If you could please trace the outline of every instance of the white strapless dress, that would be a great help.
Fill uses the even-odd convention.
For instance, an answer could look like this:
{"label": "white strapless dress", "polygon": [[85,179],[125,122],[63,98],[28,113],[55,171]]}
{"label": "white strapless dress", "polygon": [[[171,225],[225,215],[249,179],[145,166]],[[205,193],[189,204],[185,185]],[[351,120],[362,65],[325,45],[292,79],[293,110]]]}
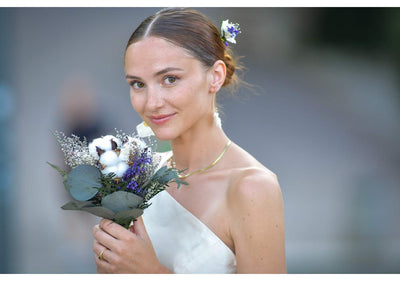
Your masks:
{"label": "white strapless dress", "polygon": [[153,204],[144,211],[143,220],[157,256],[160,262],[171,271],[175,273],[236,273],[236,259],[234,254],[228,246],[218,237],[203,223],[178,202],[166,191],[162,191],[149,201]]}

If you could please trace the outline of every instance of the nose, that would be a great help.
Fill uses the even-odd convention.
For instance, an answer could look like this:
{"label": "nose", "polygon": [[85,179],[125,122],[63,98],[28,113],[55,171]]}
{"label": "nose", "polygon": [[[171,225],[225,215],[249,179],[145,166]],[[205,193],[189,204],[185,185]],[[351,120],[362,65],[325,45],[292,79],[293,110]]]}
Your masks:
{"label": "nose", "polygon": [[156,111],[162,107],[163,107],[164,103],[164,100],[162,92],[160,88],[156,86],[154,87],[149,87],[148,89],[146,105],[147,110],[152,112]]}

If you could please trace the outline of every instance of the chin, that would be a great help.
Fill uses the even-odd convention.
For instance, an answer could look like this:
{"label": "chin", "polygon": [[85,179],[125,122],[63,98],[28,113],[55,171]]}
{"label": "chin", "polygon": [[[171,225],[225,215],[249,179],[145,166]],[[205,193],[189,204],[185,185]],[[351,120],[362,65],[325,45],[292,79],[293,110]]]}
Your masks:
{"label": "chin", "polygon": [[170,141],[176,138],[177,137],[176,133],[170,130],[157,130],[159,131],[154,131],[154,133],[159,140],[164,141]]}

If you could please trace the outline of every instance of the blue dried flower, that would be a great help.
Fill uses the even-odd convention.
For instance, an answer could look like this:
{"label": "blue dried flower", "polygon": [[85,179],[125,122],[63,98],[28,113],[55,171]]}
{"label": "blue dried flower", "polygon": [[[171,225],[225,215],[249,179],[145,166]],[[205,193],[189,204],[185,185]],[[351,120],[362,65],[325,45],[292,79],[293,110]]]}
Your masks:
{"label": "blue dried flower", "polygon": [[235,39],[237,35],[241,32],[239,28],[239,24],[229,22],[229,20],[223,20],[221,24],[221,38],[226,47],[227,45],[228,47],[228,42],[236,44],[236,40]]}

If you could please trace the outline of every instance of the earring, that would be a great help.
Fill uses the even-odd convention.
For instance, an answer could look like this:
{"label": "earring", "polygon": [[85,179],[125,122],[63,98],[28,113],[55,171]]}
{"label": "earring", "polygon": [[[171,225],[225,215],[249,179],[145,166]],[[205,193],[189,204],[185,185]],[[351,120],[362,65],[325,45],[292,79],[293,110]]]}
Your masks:
{"label": "earring", "polygon": [[215,105],[215,102],[216,96],[214,96],[212,104],[213,110],[214,108],[214,113],[213,115],[214,121],[217,126],[217,127],[222,128],[222,124],[221,119],[219,116],[218,109]]}
{"label": "earring", "polygon": [[220,128],[222,128],[222,124],[221,119],[219,116],[219,114],[216,108],[214,111],[214,121],[216,125]]}

